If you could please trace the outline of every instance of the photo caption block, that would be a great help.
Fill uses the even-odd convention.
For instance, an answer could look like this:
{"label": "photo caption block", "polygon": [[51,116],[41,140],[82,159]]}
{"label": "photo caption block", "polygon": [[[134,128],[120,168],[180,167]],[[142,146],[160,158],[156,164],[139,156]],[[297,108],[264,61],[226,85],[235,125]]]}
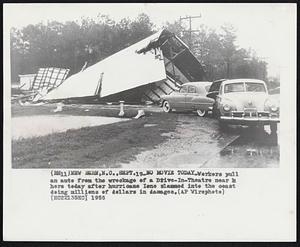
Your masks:
{"label": "photo caption block", "polygon": [[162,195],[167,196],[171,195],[175,196],[190,195],[200,196],[217,195],[224,195],[227,190],[232,190],[237,188],[237,183],[239,175],[238,171],[218,172],[191,170],[147,170],[143,171],[129,170],[50,170],[49,191],[51,201],[66,200],[78,200],[82,201],[101,200],[105,200],[112,196],[123,195]]}

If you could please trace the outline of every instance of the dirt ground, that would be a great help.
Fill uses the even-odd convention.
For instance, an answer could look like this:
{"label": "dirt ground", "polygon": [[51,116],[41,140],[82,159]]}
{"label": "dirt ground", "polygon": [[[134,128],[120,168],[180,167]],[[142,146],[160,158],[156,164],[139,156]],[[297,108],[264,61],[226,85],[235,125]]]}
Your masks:
{"label": "dirt ground", "polygon": [[[139,109],[144,109],[146,116],[140,119],[134,119],[127,121],[98,126],[69,130],[63,133],[57,133],[44,136],[12,141],[12,162],[14,168],[110,168],[114,167],[125,168],[191,168],[204,167],[208,168],[219,167],[279,167],[279,148],[277,136],[271,136],[265,131],[247,128],[231,128],[225,132],[220,130],[216,119],[209,117],[202,118],[193,113],[163,113],[159,107],[153,106],[125,106],[125,114],[123,118],[131,118],[136,115]],[[63,107],[63,112],[57,113],[52,112],[56,105],[30,106],[13,105],[12,110],[12,116],[30,116],[56,114],[60,114],[76,116],[97,116],[118,117],[119,106],[87,105],[68,105]]]}
{"label": "dirt ground", "polygon": [[190,167],[199,167],[217,154],[231,142],[238,138],[238,135],[234,133],[223,133],[219,131],[218,122],[214,119],[208,117],[204,118],[199,117],[191,113],[173,113],[177,115],[177,122],[175,130],[173,132],[164,134],[163,135],[168,137],[168,140],[158,145],[155,149],[149,150],[137,155],[136,160],[126,165],[123,163],[123,167],[129,168],[145,167],[160,168],[162,164],[166,167],[170,168],[175,167],[187,168]]}

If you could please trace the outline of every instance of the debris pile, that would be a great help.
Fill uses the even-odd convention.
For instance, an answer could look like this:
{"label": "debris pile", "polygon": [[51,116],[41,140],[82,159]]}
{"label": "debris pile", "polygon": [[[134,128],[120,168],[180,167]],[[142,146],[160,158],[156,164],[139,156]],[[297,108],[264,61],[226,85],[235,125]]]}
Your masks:
{"label": "debris pile", "polygon": [[[19,102],[20,105],[31,105],[38,102],[44,98],[50,91],[56,88],[62,84],[67,77],[70,69],[60,68],[56,68],[50,67],[48,68],[39,68],[37,74],[20,75],[21,84],[18,89],[14,94],[12,92],[12,102]],[[24,78],[29,80],[24,83]]]}

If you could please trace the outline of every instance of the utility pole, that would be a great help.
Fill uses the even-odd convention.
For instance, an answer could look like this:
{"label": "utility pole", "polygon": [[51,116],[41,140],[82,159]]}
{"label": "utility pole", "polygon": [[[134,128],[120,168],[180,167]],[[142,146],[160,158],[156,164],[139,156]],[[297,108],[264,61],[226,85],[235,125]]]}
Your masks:
{"label": "utility pole", "polygon": [[192,45],[193,47],[192,42],[192,34],[193,32],[197,32],[200,30],[192,30],[192,19],[199,18],[201,18],[201,14],[198,16],[192,16],[180,17],[180,27],[181,25],[182,20],[187,20],[188,18],[189,22],[189,30],[185,31],[185,30],[182,32],[188,32],[189,34],[189,46],[191,50],[193,48]]}

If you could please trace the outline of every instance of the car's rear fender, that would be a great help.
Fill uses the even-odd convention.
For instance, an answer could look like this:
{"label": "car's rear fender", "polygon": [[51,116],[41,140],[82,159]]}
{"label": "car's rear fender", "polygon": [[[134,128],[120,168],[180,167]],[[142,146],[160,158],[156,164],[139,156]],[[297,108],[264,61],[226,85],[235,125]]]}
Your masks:
{"label": "car's rear fender", "polygon": [[213,106],[213,105],[215,102],[215,100],[207,97],[194,97],[191,101],[194,106],[192,107],[197,110],[199,109],[202,110],[212,110]]}

